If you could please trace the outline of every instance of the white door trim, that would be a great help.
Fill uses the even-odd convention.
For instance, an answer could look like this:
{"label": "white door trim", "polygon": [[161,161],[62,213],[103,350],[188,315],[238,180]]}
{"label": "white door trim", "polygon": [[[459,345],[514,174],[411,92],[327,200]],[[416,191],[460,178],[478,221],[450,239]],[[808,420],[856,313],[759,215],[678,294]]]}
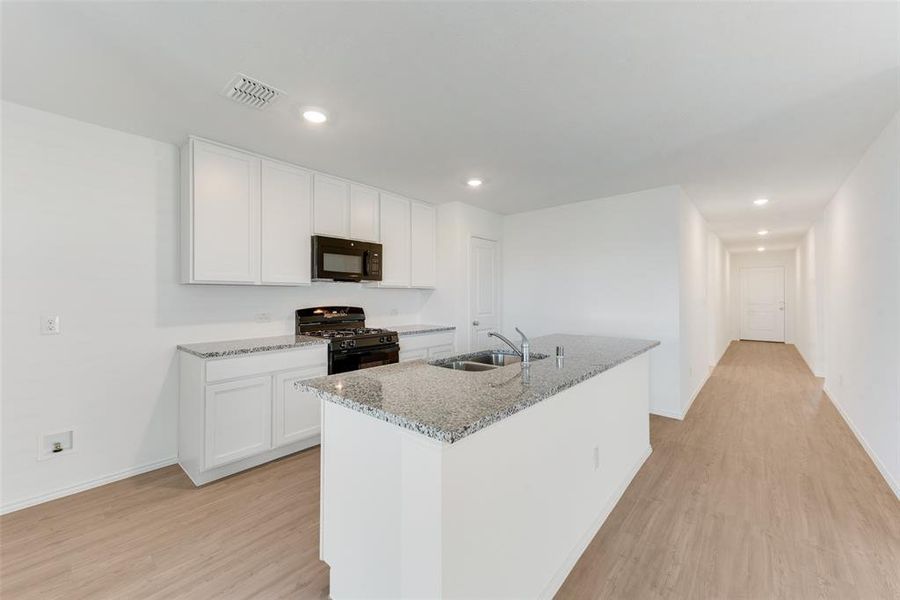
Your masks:
{"label": "white door trim", "polygon": [[[768,341],[785,343],[787,338],[786,323],[786,270],[784,265],[776,265],[764,266],[760,265],[751,267],[741,267],[739,270],[739,339],[743,340],[762,341]],[[751,271],[756,271],[758,270],[779,270],[781,274],[782,288],[782,306],[780,312],[780,317],[782,322],[781,331],[781,339],[769,340],[761,340],[756,337],[748,337],[748,333],[745,329],[745,293],[746,274]]]}

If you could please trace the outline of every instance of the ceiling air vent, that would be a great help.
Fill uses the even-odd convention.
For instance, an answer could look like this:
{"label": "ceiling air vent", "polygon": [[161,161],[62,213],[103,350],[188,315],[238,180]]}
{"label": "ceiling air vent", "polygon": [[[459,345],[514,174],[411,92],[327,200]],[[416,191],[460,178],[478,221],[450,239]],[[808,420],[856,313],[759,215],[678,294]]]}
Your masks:
{"label": "ceiling air vent", "polygon": [[229,83],[223,91],[225,96],[240,104],[263,110],[273,103],[284,94],[281,90],[266,84],[242,74],[238,73]]}

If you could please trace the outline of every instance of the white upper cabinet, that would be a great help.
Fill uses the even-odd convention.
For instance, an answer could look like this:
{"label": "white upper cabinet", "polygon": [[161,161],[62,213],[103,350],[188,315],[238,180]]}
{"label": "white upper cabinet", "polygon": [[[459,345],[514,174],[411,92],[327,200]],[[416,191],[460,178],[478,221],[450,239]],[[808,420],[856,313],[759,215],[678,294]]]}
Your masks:
{"label": "white upper cabinet", "polygon": [[310,238],[311,204],[310,199],[312,176],[310,172],[288,165],[271,161],[261,160],[261,284],[309,284],[311,274],[311,249]]}
{"label": "white upper cabinet", "polygon": [[325,175],[316,173],[314,177],[314,234],[344,238],[350,238],[350,185],[345,181]]}
{"label": "white upper cabinet", "polygon": [[380,205],[381,239],[383,247],[382,287],[410,287],[411,245],[410,235],[411,203],[408,199],[382,192]]}
{"label": "white upper cabinet", "polygon": [[188,204],[183,212],[186,228],[183,249],[188,251],[183,258],[184,280],[197,283],[255,283],[259,280],[260,262],[259,231],[260,225],[260,159],[228,148],[192,139],[186,153]]}
{"label": "white upper cabinet", "polygon": [[436,261],[435,257],[436,235],[435,210],[433,206],[417,202],[411,202],[411,287],[422,288],[434,288],[436,283]]}
{"label": "white upper cabinet", "polygon": [[191,137],[182,150],[181,265],[183,283],[265,285],[308,285],[311,280],[311,234],[381,243],[383,248],[381,287],[432,288],[436,285],[436,211],[433,206],[359,184],[260,156],[218,143]]}
{"label": "white upper cabinet", "polygon": [[380,242],[380,213],[379,192],[372,188],[355,184],[350,184],[350,239],[375,242]]}

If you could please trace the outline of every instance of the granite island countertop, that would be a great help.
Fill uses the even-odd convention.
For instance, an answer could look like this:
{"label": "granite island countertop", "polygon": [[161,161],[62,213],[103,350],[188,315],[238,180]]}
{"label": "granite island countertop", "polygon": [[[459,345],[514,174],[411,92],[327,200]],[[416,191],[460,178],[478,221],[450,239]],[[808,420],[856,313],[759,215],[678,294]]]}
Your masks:
{"label": "granite island countertop", "polygon": [[[459,371],[428,364],[424,359],[301,381],[295,384],[299,389],[311,389],[321,398],[446,443],[452,443],[592,377],[610,369],[659,345],[659,341],[579,335],[555,334],[531,339],[531,353],[547,354],[547,358],[532,361],[527,371],[518,363],[488,371],[476,372]],[[565,357],[559,366],[555,357],[556,346],[565,346]]]}
{"label": "granite island countertop", "polygon": [[328,340],[324,338],[289,334],[290,335],[275,336],[221,341],[178,345],[177,349],[205,359],[236,356],[261,352],[266,352],[289,349],[305,346],[327,344]]}

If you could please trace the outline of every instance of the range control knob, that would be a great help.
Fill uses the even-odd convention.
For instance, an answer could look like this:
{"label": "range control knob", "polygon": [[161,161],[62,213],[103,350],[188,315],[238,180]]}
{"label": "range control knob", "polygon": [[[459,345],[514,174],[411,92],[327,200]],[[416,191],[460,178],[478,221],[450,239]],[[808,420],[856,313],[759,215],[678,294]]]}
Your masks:
{"label": "range control knob", "polygon": [[386,341],[388,342],[392,342],[393,340],[393,336],[386,336]]}
{"label": "range control knob", "polygon": [[382,335],[379,339],[379,343],[384,343],[386,338],[383,336]]}
{"label": "range control knob", "polygon": [[340,348],[343,349],[345,349],[347,345],[347,343],[346,341],[342,341],[340,344]]}
{"label": "range control knob", "polygon": [[349,341],[348,342],[348,346],[352,348],[356,346],[356,342],[355,340],[351,340]]}

